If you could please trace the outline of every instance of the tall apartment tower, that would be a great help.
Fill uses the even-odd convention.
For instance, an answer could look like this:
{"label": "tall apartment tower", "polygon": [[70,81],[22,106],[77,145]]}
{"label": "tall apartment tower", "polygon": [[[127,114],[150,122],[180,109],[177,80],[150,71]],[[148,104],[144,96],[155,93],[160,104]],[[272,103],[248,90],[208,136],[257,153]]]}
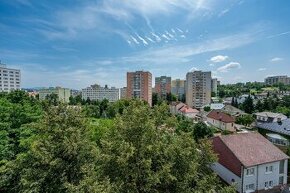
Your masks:
{"label": "tall apartment tower", "polygon": [[21,74],[20,70],[16,69],[7,68],[5,64],[1,64],[1,60],[0,63],[0,92],[9,92],[15,90],[19,90],[21,89],[20,84],[21,86]]}
{"label": "tall apartment tower", "polygon": [[185,82],[186,82],[185,80],[177,79],[176,80],[172,80],[171,85],[171,93],[177,96],[180,101],[185,93]]}
{"label": "tall apartment tower", "polygon": [[188,72],[186,76],[186,101],[187,105],[188,105],[195,108],[201,108],[205,105],[206,105],[210,104],[211,100],[211,80],[212,80],[211,76],[211,72],[194,71],[192,72]]}
{"label": "tall apartment tower", "polygon": [[217,78],[215,78],[211,80],[211,92],[215,92],[213,93],[217,94],[217,90],[218,82]]}
{"label": "tall apartment tower", "polygon": [[166,95],[169,93],[171,93],[171,77],[163,76],[159,76],[161,77],[156,77],[155,80],[155,92],[162,98],[166,98]]}
{"label": "tall apartment tower", "polygon": [[144,100],[148,102],[151,107],[152,105],[152,75],[150,72],[146,71],[137,71],[135,72],[127,72],[127,98],[138,98]]}

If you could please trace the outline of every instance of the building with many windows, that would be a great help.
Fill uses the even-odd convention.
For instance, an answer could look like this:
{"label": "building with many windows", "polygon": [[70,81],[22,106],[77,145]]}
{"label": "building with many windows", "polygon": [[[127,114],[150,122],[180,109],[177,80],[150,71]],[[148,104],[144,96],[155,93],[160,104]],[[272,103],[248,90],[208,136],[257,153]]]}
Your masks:
{"label": "building with many windows", "polygon": [[97,100],[102,100],[106,99],[110,102],[114,102],[118,100],[119,100],[119,89],[114,87],[109,88],[106,84],[105,87],[101,87],[100,85],[94,84],[96,85],[91,85],[91,86],[84,89],[82,89],[82,99],[86,100],[88,99],[96,101]]}
{"label": "building with many windows", "polygon": [[217,89],[218,85],[218,81],[217,78],[215,78],[211,80],[211,92],[215,93],[217,95],[218,90]]}
{"label": "building with many windows", "polygon": [[211,76],[211,72],[195,71],[191,72],[188,72],[186,76],[186,103],[191,107],[198,108],[202,108],[202,107],[211,103],[211,80],[212,80]]}
{"label": "building with many windows", "polygon": [[152,75],[150,72],[146,71],[137,71],[135,72],[127,72],[127,98],[138,98],[142,100],[147,101],[150,106],[152,106]]}
{"label": "building with many windows", "polygon": [[0,63],[0,92],[9,92],[14,90],[18,90],[21,89],[21,74],[20,70],[16,69],[12,69],[7,67],[5,64],[1,64],[1,61]]}
{"label": "building with many windows", "polygon": [[171,93],[178,97],[179,101],[180,100],[184,97],[185,97],[185,80],[177,79],[176,80],[172,80],[171,85]]}
{"label": "building with many windows", "polygon": [[39,90],[39,99],[41,100],[45,100],[48,96],[53,94],[57,95],[58,101],[68,103],[69,101],[70,95],[71,97],[71,93],[70,89],[66,88],[56,87],[52,87],[48,88]]}
{"label": "building with many windows", "polygon": [[165,99],[167,95],[167,94],[171,93],[171,77],[163,76],[159,76],[161,77],[156,77],[155,80],[155,93],[157,93],[160,97]]}
{"label": "building with many windows", "polygon": [[267,77],[265,80],[265,84],[268,85],[272,85],[281,83],[285,85],[290,85],[290,77],[286,76],[270,76],[272,77]]}
{"label": "building with many windows", "polygon": [[124,88],[120,88],[120,99],[126,99],[127,97],[127,87],[122,87]]}
{"label": "building with many windows", "polygon": [[215,137],[212,139],[214,152],[218,155],[218,162],[214,163],[211,167],[223,180],[229,184],[235,184],[237,191],[241,193],[261,192],[268,193],[279,192],[280,187],[287,184],[287,176],[288,156],[264,137],[258,133],[252,132],[248,133],[242,133],[230,135],[224,135]]}

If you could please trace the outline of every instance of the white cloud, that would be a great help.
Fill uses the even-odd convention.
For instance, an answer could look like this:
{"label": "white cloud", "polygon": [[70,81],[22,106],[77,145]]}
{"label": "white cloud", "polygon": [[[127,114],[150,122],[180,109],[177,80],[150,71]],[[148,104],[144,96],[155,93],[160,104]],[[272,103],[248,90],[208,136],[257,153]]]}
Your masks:
{"label": "white cloud", "polygon": [[208,65],[212,67],[216,65],[214,63],[210,63],[212,64],[210,64]]}
{"label": "white cloud", "polygon": [[137,34],[136,34],[138,38],[142,41],[143,45],[146,45],[144,46],[148,45],[148,42],[143,38]]}
{"label": "white cloud", "polygon": [[273,58],[269,61],[274,62],[278,62],[283,60],[285,59],[278,57],[274,57],[276,58]]}
{"label": "white cloud", "polygon": [[228,59],[228,56],[218,55],[213,57],[209,60],[212,62],[217,63],[222,62]]}
{"label": "white cloud", "polygon": [[270,39],[273,38],[285,35],[290,34],[290,31],[285,31],[287,32],[283,32],[278,34],[276,34],[266,37]]}
{"label": "white cloud", "polygon": [[137,44],[139,45],[140,43],[139,42],[135,37],[131,36],[130,36],[133,41]]}
{"label": "white cloud", "polygon": [[241,68],[241,67],[240,63],[236,62],[231,62],[227,64],[218,68],[217,71],[220,72],[227,72],[232,69],[234,69]]}
{"label": "white cloud", "polygon": [[265,68],[259,68],[258,71],[265,71],[267,69]]}
{"label": "white cloud", "polygon": [[199,69],[195,67],[192,67],[189,71],[189,72],[198,71]]}
{"label": "white cloud", "polygon": [[151,34],[155,37],[156,41],[159,42],[161,41],[161,38],[159,36],[152,32]]}

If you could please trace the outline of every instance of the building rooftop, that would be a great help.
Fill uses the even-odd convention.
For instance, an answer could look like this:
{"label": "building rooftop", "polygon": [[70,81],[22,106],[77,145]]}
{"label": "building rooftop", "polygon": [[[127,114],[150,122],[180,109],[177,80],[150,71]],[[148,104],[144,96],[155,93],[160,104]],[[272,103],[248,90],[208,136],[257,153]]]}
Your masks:
{"label": "building rooftop", "polygon": [[211,109],[219,110],[224,108],[225,105],[222,103],[212,103],[210,106]]}
{"label": "building rooftop", "polygon": [[266,112],[258,112],[260,113],[255,113],[256,116],[268,117],[273,118],[280,118],[283,119],[288,117],[280,113]]}
{"label": "building rooftop", "polygon": [[260,128],[264,129],[278,133],[290,136],[290,119],[284,119],[286,120],[281,120],[281,122],[273,122],[261,123],[257,124],[257,127]]}
{"label": "building rooftop", "polygon": [[209,118],[211,118],[215,120],[219,120],[219,121],[227,123],[231,123],[235,122],[235,119],[231,116],[225,113],[218,110],[213,110],[206,116]]}
{"label": "building rooftop", "polygon": [[181,112],[186,113],[197,113],[200,112],[196,109],[192,109],[194,108],[189,107],[187,105],[183,106],[180,110]]}
{"label": "building rooftop", "polygon": [[[284,160],[290,158],[280,150],[264,137],[260,133],[250,132],[248,133],[241,133],[232,135],[228,135],[218,136],[218,137],[223,143],[234,155],[241,163],[241,164],[247,168],[252,166]],[[224,157],[229,155],[225,154]]]}

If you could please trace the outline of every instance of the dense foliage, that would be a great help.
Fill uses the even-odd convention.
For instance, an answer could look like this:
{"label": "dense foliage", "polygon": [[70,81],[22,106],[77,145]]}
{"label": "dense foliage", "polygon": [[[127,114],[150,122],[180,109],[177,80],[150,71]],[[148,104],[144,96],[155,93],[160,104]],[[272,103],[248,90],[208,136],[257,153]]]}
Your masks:
{"label": "dense foliage", "polygon": [[224,187],[208,166],[216,160],[216,156],[212,152],[210,143],[205,138],[212,136],[212,130],[203,123],[194,124],[191,120],[184,117],[174,117],[169,114],[167,103],[162,103],[152,108],[142,101],[134,100],[122,100],[112,104],[107,101],[95,102],[88,101],[82,105],[66,105],[54,102],[53,97],[48,97],[46,101],[41,102],[28,96],[23,92],[18,91],[7,94],[2,94],[0,98],[0,125],[1,147],[0,184],[0,192],[84,192],[120,193],[127,192],[138,193],[165,192],[235,192],[232,187]]}

